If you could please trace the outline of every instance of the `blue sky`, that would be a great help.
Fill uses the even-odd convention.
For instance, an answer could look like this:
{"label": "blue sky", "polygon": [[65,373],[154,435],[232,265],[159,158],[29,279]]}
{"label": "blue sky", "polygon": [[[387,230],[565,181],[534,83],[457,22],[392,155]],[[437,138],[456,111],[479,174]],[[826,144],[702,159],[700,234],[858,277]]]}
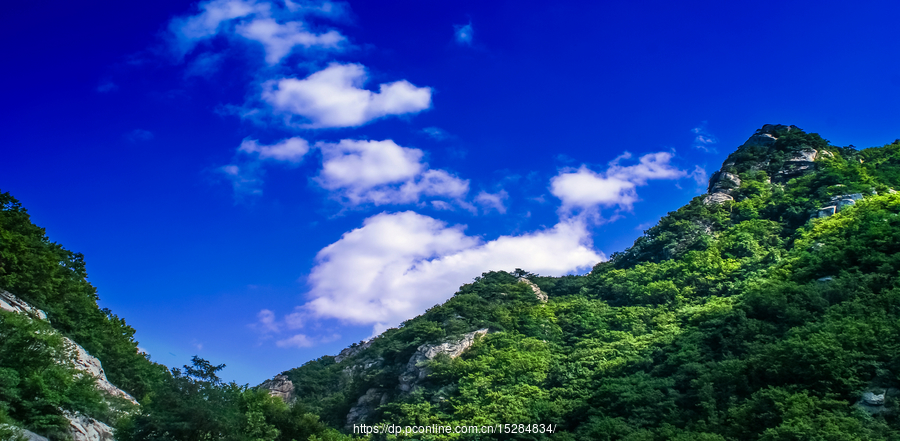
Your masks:
{"label": "blue sky", "polygon": [[545,275],[581,273],[614,252],[622,250],[657,219],[705,191],[706,179],[729,153],[765,123],[795,124],[838,145],[879,146],[899,138],[900,43],[895,30],[900,8],[895,2],[730,2],[540,2],[412,1],[347,3],[220,0],[209,2],[19,2],[0,13],[0,35],[4,56],[0,188],[19,198],[52,239],[84,254],[102,302],[137,329],[136,337],[155,361],[178,367],[195,354],[226,366],[223,377],[251,385],[399,323],[450,297],[457,287],[485,271],[522,269]]}

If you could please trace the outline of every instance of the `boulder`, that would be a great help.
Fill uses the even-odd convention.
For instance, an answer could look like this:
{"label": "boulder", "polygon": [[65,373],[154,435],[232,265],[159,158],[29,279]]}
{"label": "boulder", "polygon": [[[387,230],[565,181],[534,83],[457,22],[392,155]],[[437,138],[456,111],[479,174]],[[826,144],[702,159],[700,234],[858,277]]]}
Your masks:
{"label": "boulder", "polygon": [[831,216],[848,206],[854,205],[857,201],[862,199],[863,195],[860,193],[850,194],[838,195],[831,198],[830,202],[832,205],[818,209],[811,217],[814,218],[822,218]]}
{"label": "boulder", "polygon": [[267,380],[261,384],[258,388],[268,390],[269,394],[279,398],[286,403],[289,404],[293,403],[297,398],[295,389],[293,383],[287,376],[280,374],[271,379]]}
{"label": "boulder", "polygon": [[69,431],[75,441],[115,441],[113,435],[113,429],[109,426],[92,418],[79,414],[74,414],[66,413],[65,415],[69,422]]}
{"label": "boulder", "polygon": [[815,216],[815,217],[822,218],[831,216],[835,214],[838,207],[834,206],[827,206],[829,207],[825,207],[818,209],[818,210]]}

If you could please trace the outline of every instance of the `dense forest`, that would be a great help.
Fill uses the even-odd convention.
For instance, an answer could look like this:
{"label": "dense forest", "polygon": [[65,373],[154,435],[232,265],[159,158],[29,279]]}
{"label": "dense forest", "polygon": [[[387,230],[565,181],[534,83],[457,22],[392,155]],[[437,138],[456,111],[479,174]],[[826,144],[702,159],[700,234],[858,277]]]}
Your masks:
{"label": "dense forest", "polygon": [[[49,322],[0,311],[0,424],[0,437],[21,427],[55,440],[67,439],[65,413],[84,413],[115,427],[117,440],[351,440],[354,425],[387,423],[400,426],[492,426],[505,423],[524,425],[515,434],[371,434],[370,439],[677,440],[900,440],[900,192],[900,142],[864,150],[833,146],[818,135],[790,126],[766,125],[732,154],[710,181],[709,191],[661,219],[628,249],[595,266],[589,274],[549,278],[520,270],[487,272],[461,288],[450,300],[373,339],[283,373],[293,389],[287,402],[263,389],[222,382],[215,373],[222,367],[198,358],[182,369],[167,369],[137,351],[132,328],[110,311],[97,308],[97,292],[87,281],[83,258],[50,241],[10,194],[0,196],[0,287],[46,312]],[[68,336],[102,361],[110,380],[141,402],[137,408],[102,395],[71,365],[60,335]]]}

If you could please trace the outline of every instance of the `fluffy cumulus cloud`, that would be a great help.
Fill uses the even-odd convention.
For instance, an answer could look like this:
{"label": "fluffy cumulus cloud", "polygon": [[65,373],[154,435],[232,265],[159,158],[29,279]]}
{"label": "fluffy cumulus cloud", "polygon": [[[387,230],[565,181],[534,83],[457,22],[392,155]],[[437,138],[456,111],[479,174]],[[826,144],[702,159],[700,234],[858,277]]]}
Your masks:
{"label": "fluffy cumulus cloud", "polygon": [[277,112],[290,116],[298,116],[305,120],[300,127],[309,128],[322,128],[355,127],[386,116],[418,113],[431,107],[431,87],[418,87],[405,80],[381,84],[377,93],[363,88],[368,78],[365,67],[359,64],[348,64],[332,63],[326,68],[312,74],[305,79],[285,78],[265,83],[262,99]]}
{"label": "fluffy cumulus cloud", "polygon": [[323,163],[321,171],[315,180],[322,187],[333,192],[338,197],[350,205],[369,203],[377,205],[413,203],[418,202],[423,197],[437,197],[458,200],[467,194],[469,187],[468,181],[458,178],[443,170],[428,169],[428,165],[423,162],[424,153],[418,149],[402,147],[390,140],[379,141],[363,140],[343,140],[337,143],[319,143],[315,146],[322,151]]}
{"label": "fluffy cumulus cloud", "polygon": [[317,15],[335,18],[343,14],[343,8],[329,2],[316,4],[296,3],[287,0],[283,5],[265,1],[243,0],[213,0],[200,3],[196,14],[174,18],[168,25],[174,49],[179,57],[183,57],[193,51],[200,42],[221,35],[232,38],[241,38],[261,44],[265,52],[265,59],[270,64],[277,64],[297,46],[307,49],[342,50],[346,45],[346,38],[334,29],[319,33],[312,32],[304,20],[307,15]]}
{"label": "fluffy cumulus cloud", "polygon": [[629,209],[637,199],[636,187],[646,184],[650,179],[678,179],[688,174],[669,163],[673,154],[665,152],[646,154],[640,158],[638,164],[623,166],[620,162],[630,159],[631,155],[627,153],[613,160],[605,172],[596,172],[583,165],[576,170],[566,169],[551,180],[551,193],[562,200],[562,212],[577,209],[590,210],[600,206],[617,206],[624,209]]}
{"label": "fluffy cumulus cloud", "polygon": [[379,332],[448,299],[462,285],[487,270],[511,270],[519,268],[545,275],[560,275],[589,268],[604,258],[602,254],[593,250],[590,236],[584,224],[575,219],[564,220],[552,228],[518,236],[503,236],[487,242],[465,234],[462,226],[450,226],[434,218],[407,211],[399,213],[382,213],[366,219],[362,227],[344,234],[342,238],[319,252],[309,279],[311,300],[303,307],[313,316],[319,318],[335,318],[356,324],[370,324]]}

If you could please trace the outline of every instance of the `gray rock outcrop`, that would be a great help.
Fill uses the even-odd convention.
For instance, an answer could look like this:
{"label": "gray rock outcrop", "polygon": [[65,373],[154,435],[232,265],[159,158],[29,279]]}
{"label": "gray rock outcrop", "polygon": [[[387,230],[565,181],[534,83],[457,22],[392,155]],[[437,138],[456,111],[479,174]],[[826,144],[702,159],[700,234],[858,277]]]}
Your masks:
{"label": "gray rock outcrop", "polygon": [[734,201],[733,197],[728,194],[722,193],[715,193],[704,196],[703,203],[708,205],[711,204],[719,204],[723,203],[727,201]]}
{"label": "gray rock outcrop", "polygon": [[138,405],[138,402],[129,394],[113,385],[107,378],[101,364],[100,360],[92,356],[82,347],[70,339],[64,337],[66,342],[74,351],[76,355],[74,360],[75,368],[87,373],[96,379],[96,387],[113,396],[124,399],[134,405]]}
{"label": "gray rock outcrop", "polygon": [[854,205],[857,201],[862,199],[863,195],[860,193],[850,194],[838,195],[831,198],[828,206],[820,208],[810,217],[814,218],[823,218],[831,216],[849,206]]}
{"label": "gray rock outcrop", "polygon": [[75,441],[114,441],[113,433],[113,429],[109,426],[101,422],[83,415],[77,414],[68,414],[64,414],[69,421],[69,431]]}
{"label": "gray rock outcrop", "polygon": [[418,382],[425,379],[429,373],[427,367],[423,366],[425,362],[430,361],[440,354],[447,354],[451,359],[457,357],[474,344],[476,338],[487,334],[489,330],[485,328],[467,333],[455,339],[450,340],[437,344],[424,344],[418,347],[417,351],[412,355],[408,363],[405,372],[399,376],[400,383],[399,388],[402,391],[407,393],[413,390]]}
{"label": "gray rock outcrop", "polygon": [[874,388],[866,391],[862,394],[861,398],[854,406],[862,410],[871,415],[882,413],[888,413],[892,412],[891,407],[887,406],[888,401],[896,400],[900,392],[895,388],[882,389]]}
{"label": "gray rock outcrop", "polygon": [[297,398],[294,386],[291,380],[287,376],[279,374],[272,379],[267,380],[260,385],[258,389],[264,389],[268,390],[269,394],[279,398],[286,403],[289,404],[293,403]]}
{"label": "gray rock outcrop", "polygon": [[[67,337],[63,337],[65,343],[74,356],[73,361],[75,368],[95,378],[95,384],[97,388],[112,396],[123,399],[137,406],[138,402],[131,396],[108,381],[100,360],[92,356],[82,347]],[[84,415],[78,414],[64,413],[69,422],[69,431],[75,441],[114,441],[113,429],[106,424]],[[33,319],[48,320],[47,315],[42,311],[30,305],[9,292],[0,291],[0,309],[11,312],[28,315]],[[25,430],[26,437],[30,440],[41,441],[47,439]]]}
{"label": "gray rock outcrop", "polygon": [[542,291],[538,286],[528,279],[524,277],[520,277],[518,280],[519,282],[527,284],[531,288],[535,295],[538,301],[542,303],[546,303],[548,301],[548,297],[546,293],[542,292]]}
{"label": "gray rock outcrop", "polygon": [[372,345],[372,340],[369,340],[360,344],[356,344],[346,348],[341,351],[338,355],[334,357],[336,363],[340,363],[345,360],[349,358],[354,356]]}
{"label": "gray rock outcrop", "polygon": [[363,423],[374,413],[378,406],[382,405],[387,403],[389,395],[385,389],[377,388],[369,388],[365,394],[358,399],[356,404],[350,410],[347,415],[346,424],[349,429],[355,424]]}
{"label": "gray rock outcrop", "polygon": [[0,309],[11,312],[24,314],[42,320],[47,320],[47,316],[43,311],[36,308],[23,301],[14,295],[6,291],[0,290]]}
{"label": "gray rock outcrop", "polygon": [[[135,405],[138,404],[136,400],[128,394],[109,382],[102,367],[100,360],[92,356],[82,347],[67,337],[63,337],[66,344],[72,351],[75,355],[74,362],[75,368],[88,374],[96,378],[96,386],[109,394],[126,400]],[[42,311],[30,305],[7,291],[0,291],[0,309],[12,312],[24,314],[36,319],[47,320],[46,314]]]}

